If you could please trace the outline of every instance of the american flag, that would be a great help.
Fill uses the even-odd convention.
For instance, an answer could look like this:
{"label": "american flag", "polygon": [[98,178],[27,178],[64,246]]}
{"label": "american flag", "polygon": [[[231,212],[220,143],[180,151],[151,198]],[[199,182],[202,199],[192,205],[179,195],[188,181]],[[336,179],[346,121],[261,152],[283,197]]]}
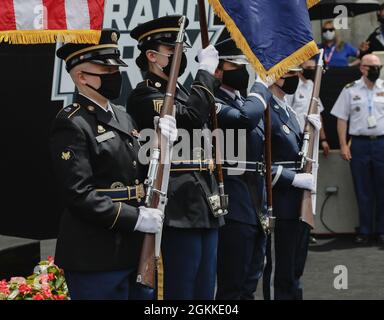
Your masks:
{"label": "american flag", "polygon": [[105,0],[1,0],[0,9],[0,41],[18,44],[41,43],[47,43],[59,41],[82,43],[97,43],[102,26],[104,13],[104,4]]}

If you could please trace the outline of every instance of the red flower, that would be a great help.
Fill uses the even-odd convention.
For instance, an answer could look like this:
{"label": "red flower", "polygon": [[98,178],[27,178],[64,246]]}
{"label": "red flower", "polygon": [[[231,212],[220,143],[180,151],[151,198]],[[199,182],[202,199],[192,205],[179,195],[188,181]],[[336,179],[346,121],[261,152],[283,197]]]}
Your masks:
{"label": "red flower", "polygon": [[21,284],[23,285],[20,285],[18,289],[20,293],[24,295],[30,293],[32,290],[31,286],[25,284]]}
{"label": "red flower", "polygon": [[0,280],[0,293],[2,293],[6,295],[9,295],[10,291],[8,287],[8,284],[6,280],[2,280],[1,282]]}
{"label": "red flower", "polygon": [[51,263],[54,263],[54,257],[52,256],[48,256],[47,260]]}
{"label": "red flower", "polygon": [[55,279],[55,275],[52,273],[48,273],[48,281],[51,281]]}
{"label": "red flower", "polygon": [[67,297],[63,294],[59,294],[61,295],[55,295],[53,296],[54,300],[65,300],[66,298]]}
{"label": "red flower", "polygon": [[37,293],[33,296],[33,300],[44,300],[44,296],[39,292]]}
{"label": "red flower", "polygon": [[49,288],[44,288],[43,290],[43,294],[44,298],[48,299],[52,298],[52,294],[50,288],[48,287]]}

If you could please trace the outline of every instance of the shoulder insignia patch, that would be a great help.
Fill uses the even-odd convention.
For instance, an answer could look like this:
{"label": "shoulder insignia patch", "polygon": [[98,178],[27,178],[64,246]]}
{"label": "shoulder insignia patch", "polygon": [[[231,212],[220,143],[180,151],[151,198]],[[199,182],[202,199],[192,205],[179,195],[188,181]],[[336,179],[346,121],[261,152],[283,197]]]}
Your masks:
{"label": "shoulder insignia patch", "polygon": [[163,104],[163,100],[153,100],[153,106],[155,111],[160,114]]}
{"label": "shoulder insignia patch", "polygon": [[77,103],[73,103],[73,104],[68,106],[64,108],[59,111],[56,117],[70,118],[79,110],[80,110],[81,106]]}

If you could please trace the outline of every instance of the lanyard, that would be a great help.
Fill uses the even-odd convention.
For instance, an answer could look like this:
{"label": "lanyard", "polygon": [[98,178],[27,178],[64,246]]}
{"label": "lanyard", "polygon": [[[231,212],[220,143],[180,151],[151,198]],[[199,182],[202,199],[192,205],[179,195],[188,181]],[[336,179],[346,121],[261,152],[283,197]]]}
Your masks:
{"label": "lanyard", "polygon": [[368,106],[369,116],[372,116],[373,104],[373,98],[374,90],[372,89],[371,91],[370,89],[367,95],[368,101]]}
{"label": "lanyard", "polygon": [[329,54],[324,54],[324,61],[327,66],[330,62],[334,54],[336,47],[335,45],[333,46],[332,47]]}

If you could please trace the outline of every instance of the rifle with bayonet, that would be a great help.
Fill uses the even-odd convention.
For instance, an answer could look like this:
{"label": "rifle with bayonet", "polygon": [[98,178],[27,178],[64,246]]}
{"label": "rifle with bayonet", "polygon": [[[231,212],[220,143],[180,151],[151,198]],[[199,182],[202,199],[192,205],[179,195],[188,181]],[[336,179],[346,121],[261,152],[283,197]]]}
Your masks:
{"label": "rifle with bayonet", "polygon": [[[303,173],[313,173],[313,164],[318,160],[313,157],[317,154],[315,148],[318,148],[318,133],[316,134],[314,126],[307,120],[304,130],[303,143],[300,154],[301,158],[301,168]],[[323,58],[324,50],[321,48],[315,74],[314,86],[308,112],[308,115],[313,114],[319,114],[319,97],[323,71]],[[312,228],[314,228],[314,221],[312,197],[312,192],[304,189],[300,215],[301,220],[308,224]]]}
{"label": "rifle with bayonet", "polygon": [[[172,145],[169,144],[168,140],[161,135],[161,130],[156,127],[156,134],[153,148],[151,154],[151,158],[149,166],[148,175],[145,183],[147,190],[145,203],[147,207],[160,209],[164,214],[167,199],[167,195],[172,153]],[[155,284],[161,244],[161,232],[154,234],[146,234],[144,238],[138,269],[137,282],[143,285],[151,288],[155,288]],[[164,100],[160,115],[160,118],[165,116],[174,114],[174,101],[176,90],[176,86],[183,52],[186,18],[184,15],[179,22],[180,28],[176,42],[168,83]]]}

